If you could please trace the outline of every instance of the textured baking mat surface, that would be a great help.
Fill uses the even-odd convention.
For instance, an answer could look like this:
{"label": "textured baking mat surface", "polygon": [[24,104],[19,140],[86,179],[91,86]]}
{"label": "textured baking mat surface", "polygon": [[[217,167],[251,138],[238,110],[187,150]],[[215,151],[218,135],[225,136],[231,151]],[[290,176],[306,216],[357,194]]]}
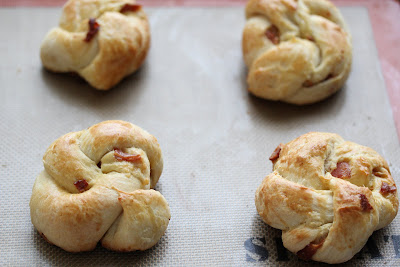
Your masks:
{"label": "textured baking mat surface", "polygon": [[[95,91],[79,78],[67,75],[49,73],[42,69],[39,54],[40,43],[47,31],[57,25],[61,10],[40,8],[0,9],[0,95],[0,137],[2,141],[0,193],[0,265],[25,266],[65,265],[70,266],[110,265],[229,266],[254,266],[277,265],[288,266],[319,265],[301,261],[282,247],[279,231],[264,224],[256,212],[254,201],[255,190],[273,167],[268,158],[277,145],[310,131],[336,132],[348,140],[372,147],[387,159],[396,182],[400,184],[400,168],[399,145],[384,84],[380,70],[369,18],[366,9],[358,7],[341,8],[353,35],[354,56],[352,72],[344,89],[329,99],[311,106],[299,107],[257,99],[246,92],[246,72],[241,53],[241,35],[245,20],[243,8],[146,8],[151,23],[152,45],[146,62],[139,72],[125,79],[120,85],[108,92]],[[100,246],[91,252],[71,254],[45,242],[34,229],[30,221],[29,204],[33,182],[43,168],[42,157],[47,147],[56,139],[67,132],[81,130],[107,119],[121,119],[137,124],[157,137],[163,151],[165,167],[157,188],[169,202],[172,216],[167,232],[155,247],[145,252],[121,253],[110,252]],[[392,266],[400,263],[400,220],[398,216],[389,226],[374,233],[363,250],[346,266]]]}

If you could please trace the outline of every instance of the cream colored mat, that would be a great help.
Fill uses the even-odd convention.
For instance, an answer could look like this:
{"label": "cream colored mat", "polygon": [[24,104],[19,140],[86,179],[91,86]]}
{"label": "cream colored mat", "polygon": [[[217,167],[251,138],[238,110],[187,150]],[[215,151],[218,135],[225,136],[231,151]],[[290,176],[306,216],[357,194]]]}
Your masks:
{"label": "cream colored mat", "polygon": [[[39,57],[40,43],[47,31],[57,24],[61,10],[40,8],[0,9],[0,136],[2,144],[0,179],[0,265],[25,266],[63,265],[68,266],[112,265],[227,266],[260,266],[271,265],[296,266],[306,264],[281,247],[280,232],[265,225],[258,216],[254,204],[254,193],[261,181],[271,170],[272,166],[268,158],[277,145],[309,131],[323,131],[336,132],[348,140],[372,147],[387,159],[397,183],[400,184],[400,168],[399,145],[384,83],[381,74],[367,10],[359,7],[341,8],[353,34],[354,55],[352,72],[344,90],[323,102],[311,106],[299,107],[257,99],[246,92],[245,76],[246,72],[241,54],[241,36],[244,23],[244,11],[240,8],[146,8],[151,22],[152,42],[149,57],[140,71],[126,79],[116,88],[108,92],[95,91],[80,79],[72,76],[49,73],[42,69]],[[34,179],[43,168],[42,157],[46,149],[54,140],[67,132],[80,130],[107,119],[121,119],[137,124],[157,137],[164,154],[165,168],[157,187],[167,199],[171,208],[172,218],[166,234],[157,246],[146,252],[124,253],[109,252],[99,246],[93,252],[72,254],[46,243],[35,231],[30,221],[29,202]],[[399,216],[390,226],[375,233],[365,248],[347,265],[393,266],[400,257],[400,221]]]}

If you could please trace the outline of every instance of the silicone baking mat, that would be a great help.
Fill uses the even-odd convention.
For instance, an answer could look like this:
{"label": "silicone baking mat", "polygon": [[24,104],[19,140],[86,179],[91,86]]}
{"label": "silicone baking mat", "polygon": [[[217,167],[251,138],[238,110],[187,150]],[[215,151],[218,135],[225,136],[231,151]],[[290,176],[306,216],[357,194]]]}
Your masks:
{"label": "silicone baking mat", "polygon": [[[146,62],[139,72],[127,78],[115,88],[107,92],[95,91],[79,78],[68,75],[49,73],[42,68],[39,56],[40,43],[47,31],[58,24],[61,8],[0,8],[0,114],[2,150],[0,157],[0,245],[0,265],[23,266],[65,265],[70,266],[110,265],[181,266],[205,265],[220,266],[262,266],[269,265],[298,266],[309,265],[284,249],[280,240],[280,231],[263,224],[254,207],[254,194],[261,181],[273,168],[268,158],[277,145],[310,131],[336,132],[344,138],[373,148],[387,159],[396,182],[400,184],[399,143],[379,65],[367,10],[360,7],[341,8],[353,36],[353,68],[345,88],[325,101],[310,106],[300,107],[257,99],[246,92],[246,72],[241,53],[241,35],[245,20],[243,8],[177,8],[145,8],[151,23],[152,45]],[[99,246],[92,252],[71,254],[45,242],[37,233],[30,222],[29,207],[32,186],[35,178],[43,168],[42,157],[47,147],[56,139],[67,132],[81,130],[107,119],[121,119],[137,124],[157,137],[164,155],[164,170],[157,188],[169,202],[172,216],[167,232],[155,247],[145,252],[119,253],[111,252]],[[391,266],[400,264],[400,218],[387,227],[374,233],[362,251],[345,265],[351,266]]]}

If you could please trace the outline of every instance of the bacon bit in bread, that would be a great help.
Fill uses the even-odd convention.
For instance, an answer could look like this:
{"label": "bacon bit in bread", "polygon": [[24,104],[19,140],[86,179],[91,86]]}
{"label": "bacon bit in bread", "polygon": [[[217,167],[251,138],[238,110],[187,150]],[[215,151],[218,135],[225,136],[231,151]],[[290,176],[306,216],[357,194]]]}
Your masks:
{"label": "bacon bit in bread", "polygon": [[311,260],[312,257],[316,252],[323,244],[325,240],[324,238],[321,242],[317,243],[311,243],[305,247],[301,250],[296,253],[299,258],[306,261]]}
{"label": "bacon bit in bread", "polygon": [[308,35],[307,34],[306,39],[312,42],[315,42],[315,40],[313,36],[312,35]]}
{"label": "bacon bit in bread", "polygon": [[85,39],[83,40],[86,42],[90,42],[98,32],[100,27],[101,26],[97,23],[95,18],[90,18],[88,23],[89,25],[89,30],[87,34]]}
{"label": "bacon bit in bread", "polygon": [[74,183],[75,187],[77,188],[80,193],[84,192],[84,190],[85,192],[88,185],[87,181],[83,179],[84,180],[79,180],[75,182]]}
{"label": "bacon bit in bread", "polygon": [[276,45],[279,44],[280,40],[279,33],[279,29],[274,25],[272,25],[268,27],[265,33],[266,36],[272,43]]}
{"label": "bacon bit in bread", "polygon": [[336,169],[334,169],[331,173],[331,175],[337,178],[350,178],[351,176],[351,171],[350,164],[346,162],[338,162],[337,165]]}
{"label": "bacon bit in bread", "polygon": [[126,4],[121,8],[120,12],[122,13],[129,12],[135,12],[140,10],[142,6],[141,5],[133,4]]}
{"label": "bacon bit in bread", "polygon": [[133,155],[125,153],[119,149],[114,149],[114,157],[119,161],[137,162],[138,161],[142,158],[141,157],[139,154],[135,155]]}
{"label": "bacon bit in bread", "polygon": [[364,194],[360,194],[359,197],[360,195],[360,201],[361,207],[363,211],[369,211],[373,209],[373,208],[370,204],[367,198]]}
{"label": "bacon bit in bread", "polygon": [[382,182],[381,188],[380,190],[381,194],[387,195],[385,194],[393,193],[397,191],[397,189],[395,185],[392,185],[392,186],[385,182]]}
{"label": "bacon bit in bread", "polygon": [[283,148],[284,144],[282,144],[282,143],[278,145],[269,158],[269,160],[270,160],[274,163],[279,157],[281,149]]}

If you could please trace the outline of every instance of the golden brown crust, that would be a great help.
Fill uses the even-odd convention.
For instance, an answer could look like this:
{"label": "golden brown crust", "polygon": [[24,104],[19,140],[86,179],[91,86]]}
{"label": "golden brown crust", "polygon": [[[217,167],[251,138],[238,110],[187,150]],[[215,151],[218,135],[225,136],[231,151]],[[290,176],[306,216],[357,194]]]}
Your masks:
{"label": "golden brown crust", "polygon": [[[64,5],[59,27],[52,29],[46,36],[41,47],[41,57],[44,67],[55,72],[76,72],[98,90],[107,90],[115,85],[126,76],[137,70],[143,62],[147,54],[150,43],[150,37],[149,24],[146,16],[142,9],[120,12],[126,4],[134,4],[135,0],[70,0]],[[89,19],[94,19],[99,25],[99,30],[89,41],[85,41],[89,28]]]}
{"label": "golden brown crust", "polygon": [[[79,132],[69,133],[61,137],[51,144],[44,155],[43,160],[45,170],[37,177],[33,189],[30,205],[32,222],[38,231],[51,243],[71,252],[85,251],[93,249],[101,239],[108,249],[120,251],[145,250],[156,244],[166,230],[170,216],[170,210],[164,197],[159,192],[149,189],[155,186],[162,172],[163,162],[161,151],[156,139],[144,130],[132,124],[122,121],[106,121]],[[115,151],[123,153],[124,157],[115,156]],[[136,160],[129,160],[131,156]]]}
{"label": "golden brown crust", "polygon": [[313,103],[321,100],[329,96],[341,88],[349,75],[352,58],[351,38],[340,13],[333,4],[325,0],[249,0],[246,7],[246,15],[247,21],[243,32],[242,45],[244,60],[249,69],[247,79],[249,91],[259,97],[272,100],[278,100],[300,105]]}
{"label": "golden brown crust", "polygon": [[[365,244],[372,232],[386,226],[394,219],[398,210],[398,199],[394,181],[390,174],[387,162],[376,152],[370,148],[346,141],[336,134],[312,132],[301,136],[282,146],[279,155],[274,162],[274,171],[265,178],[257,190],[255,200],[257,211],[265,222],[271,226],[282,230],[283,243],[286,248],[302,257],[329,263],[340,263],[351,259]],[[339,164],[344,162],[343,168],[350,168],[350,176],[345,175],[340,178],[333,176]]]}

